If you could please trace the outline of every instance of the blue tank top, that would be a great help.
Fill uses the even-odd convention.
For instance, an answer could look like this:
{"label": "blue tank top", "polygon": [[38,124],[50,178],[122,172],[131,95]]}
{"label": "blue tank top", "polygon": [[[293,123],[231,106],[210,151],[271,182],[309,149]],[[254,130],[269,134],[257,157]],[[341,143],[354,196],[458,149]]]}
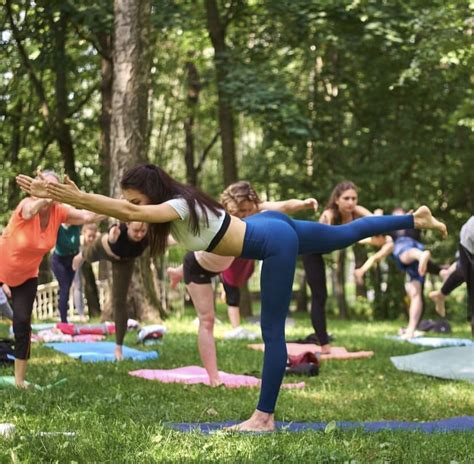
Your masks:
{"label": "blue tank top", "polygon": [[61,224],[60,229],[59,227],[54,253],[60,256],[66,256],[75,255],[79,252],[80,246],[80,234],[82,226],[74,225],[67,225]]}

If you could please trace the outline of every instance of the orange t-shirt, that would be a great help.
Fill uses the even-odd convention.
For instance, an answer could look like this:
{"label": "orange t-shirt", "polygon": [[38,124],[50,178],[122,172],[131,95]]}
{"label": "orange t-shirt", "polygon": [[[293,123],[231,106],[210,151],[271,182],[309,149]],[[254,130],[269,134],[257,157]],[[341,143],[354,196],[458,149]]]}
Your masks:
{"label": "orange t-shirt", "polygon": [[69,209],[63,205],[54,203],[51,208],[47,229],[41,230],[39,213],[28,220],[23,219],[21,211],[26,199],[21,201],[13,213],[8,224],[0,238],[0,281],[12,287],[18,286],[30,279],[38,276],[40,263],[44,255],[52,249],[55,245],[60,224],[66,222]]}

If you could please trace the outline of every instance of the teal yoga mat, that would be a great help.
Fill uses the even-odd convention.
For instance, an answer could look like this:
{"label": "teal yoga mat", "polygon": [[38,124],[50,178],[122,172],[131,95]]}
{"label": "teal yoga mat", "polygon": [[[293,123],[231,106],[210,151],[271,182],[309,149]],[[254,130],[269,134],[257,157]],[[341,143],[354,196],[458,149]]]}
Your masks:
{"label": "teal yoga mat", "polygon": [[397,356],[389,358],[398,370],[412,372],[445,379],[456,380],[465,380],[474,383],[474,346],[467,346],[463,347],[459,347],[441,348],[404,356]]}
{"label": "teal yoga mat", "polygon": [[[73,358],[78,359],[84,362],[115,361],[115,357],[114,353],[115,347],[115,343],[111,342],[92,342],[90,343],[48,343],[44,345],[47,347],[52,348],[65,354]],[[141,351],[123,345],[123,355],[124,359],[130,359],[136,361],[141,361],[158,358],[158,353],[155,351]]]}

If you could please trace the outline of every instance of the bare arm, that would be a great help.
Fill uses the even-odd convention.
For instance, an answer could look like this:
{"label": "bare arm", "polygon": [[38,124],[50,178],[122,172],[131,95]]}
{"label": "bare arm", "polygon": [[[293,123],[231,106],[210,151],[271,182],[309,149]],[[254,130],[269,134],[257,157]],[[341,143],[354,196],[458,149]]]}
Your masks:
{"label": "bare arm", "polygon": [[293,199],[282,201],[265,201],[259,204],[258,207],[259,212],[264,210],[268,210],[277,211],[287,214],[292,214],[301,210],[308,209],[313,209],[317,212],[318,204],[317,199],[311,198],[304,199],[306,200]]}
{"label": "bare arm", "polygon": [[391,254],[393,252],[394,246],[393,240],[387,236],[386,241],[383,245],[380,250],[379,250],[367,259],[365,263],[358,269],[356,270],[359,276],[361,277],[375,264]]}
{"label": "bare arm", "polygon": [[94,213],[90,211],[85,210],[81,210],[74,208],[70,208],[68,212],[68,216],[66,222],[67,224],[72,225],[81,225],[90,223],[99,222],[107,218],[107,216]]}
{"label": "bare arm", "polygon": [[83,192],[69,178],[65,177],[65,183],[49,183],[40,179],[32,179],[30,176],[20,175],[16,179],[21,189],[35,196],[51,199],[65,203],[80,209],[84,209],[108,216],[116,218],[124,222],[130,222],[134,221],[152,223],[164,223],[179,219],[178,213],[170,206],[166,204],[152,205],[136,205],[123,200],[114,199],[103,195]]}
{"label": "bare arm", "polygon": [[28,220],[34,217],[39,212],[41,208],[50,204],[52,200],[41,198],[28,198],[23,204],[21,212],[23,219]]}
{"label": "bare arm", "polygon": [[356,217],[361,217],[370,216],[374,215],[371,211],[364,207],[360,205],[356,205],[354,210]]}

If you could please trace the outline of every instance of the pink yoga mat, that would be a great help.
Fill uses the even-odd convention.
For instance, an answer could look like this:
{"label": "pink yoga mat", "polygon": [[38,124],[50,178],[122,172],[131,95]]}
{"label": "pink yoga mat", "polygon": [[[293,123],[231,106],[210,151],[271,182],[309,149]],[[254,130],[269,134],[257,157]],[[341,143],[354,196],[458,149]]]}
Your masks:
{"label": "pink yoga mat", "polygon": [[[331,347],[331,354],[321,354],[320,361],[334,359],[344,360],[363,358],[369,358],[373,356],[374,352],[372,351],[367,351],[349,352],[343,347]],[[306,352],[319,353],[321,352],[321,347],[314,344],[309,344],[287,343],[287,347],[288,355],[299,355]],[[255,350],[264,351],[264,344],[249,344],[248,347]]]}
{"label": "pink yoga mat", "polygon": [[[209,379],[205,369],[198,366],[187,366],[180,368],[167,370],[153,369],[145,369],[130,371],[129,375],[140,377],[150,380],[154,380],[166,383],[204,384],[209,385]],[[219,371],[220,377],[223,382],[225,387],[229,388],[250,387],[260,387],[260,379],[252,376],[231,374]],[[281,388],[302,388],[306,385],[303,381],[298,383],[283,384]]]}

